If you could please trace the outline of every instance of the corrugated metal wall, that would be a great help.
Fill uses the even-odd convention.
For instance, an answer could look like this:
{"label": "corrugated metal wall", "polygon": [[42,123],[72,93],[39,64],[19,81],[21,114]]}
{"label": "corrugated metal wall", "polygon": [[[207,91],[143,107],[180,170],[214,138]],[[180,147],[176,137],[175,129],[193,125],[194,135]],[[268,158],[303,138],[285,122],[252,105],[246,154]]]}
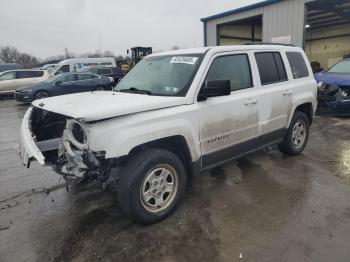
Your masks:
{"label": "corrugated metal wall", "polygon": [[206,22],[207,24],[206,28],[207,46],[216,45],[217,41],[217,25],[235,21],[259,15],[263,15],[263,42],[270,42],[273,37],[287,36],[291,34],[292,40],[292,44],[302,47],[303,43],[305,6],[305,0],[285,0],[280,2],[235,14],[219,18]]}

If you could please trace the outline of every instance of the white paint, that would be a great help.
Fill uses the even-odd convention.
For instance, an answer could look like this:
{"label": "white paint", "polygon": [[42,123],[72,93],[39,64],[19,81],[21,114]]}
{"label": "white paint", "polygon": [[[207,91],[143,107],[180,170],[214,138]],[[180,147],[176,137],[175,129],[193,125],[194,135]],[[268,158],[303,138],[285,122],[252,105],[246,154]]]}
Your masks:
{"label": "white paint", "polygon": [[[316,111],[316,82],[313,77],[312,70],[302,49],[288,46],[272,45],[258,45],[244,46],[231,46],[172,51],[165,53],[154,54],[151,56],[171,55],[176,56],[197,53],[206,53],[189,89],[185,97],[170,97],[123,93],[103,92],[84,93],[48,98],[33,102],[33,106],[38,107],[43,104],[42,109],[79,119],[86,128],[88,148],[93,151],[106,151],[106,158],[114,158],[126,155],[136,146],[159,139],[174,136],[183,136],[189,147],[192,161],[196,161],[204,154],[219,150],[282,128],[288,128],[295,109],[299,105],[307,102],[311,102]],[[228,96],[208,98],[206,101],[198,102],[197,97],[209,69],[215,58],[220,56],[247,53],[250,62],[254,87],[233,92]],[[261,86],[260,79],[254,53],[264,51],[279,51],[286,66],[288,81]],[[309,77],[294,80],[285,53],[287,51],[301,52],[306,62],[309,72]],[[109,119],[90,124],[85,122],[100,120]],[[27,136],[21,135],[23,139],[28,140]],[[29,149],[30,153],[36,149]],[[29,121],[26,117],[23,122]]]}
{"label": "white paint", "polygon": [[85,92],[62,96],[50,97],[45,99],[35,100],[32,104],[37,107],[53,112],[86,121],[93,121],[142,112],[152,110],[169,107],[178,106],[186,103],[186,99],[183,97],[176,97],[154,96],[108,91],[96,91],[94,92]]}

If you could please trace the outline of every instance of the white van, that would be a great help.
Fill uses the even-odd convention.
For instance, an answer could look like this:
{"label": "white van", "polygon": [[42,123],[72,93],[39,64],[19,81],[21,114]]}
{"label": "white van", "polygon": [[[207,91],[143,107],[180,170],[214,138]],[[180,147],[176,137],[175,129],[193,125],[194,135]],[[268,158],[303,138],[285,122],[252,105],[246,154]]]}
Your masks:
{"label": "white van", "polygon": [[57,64],[55,69],[52,74],[52,75],[56,75],[69,72],[82,72],[87,70],[91,68],[92,67],[116,67],[116,63],[114,58],[76,58],[72,59],[67,59],[62,61]]}

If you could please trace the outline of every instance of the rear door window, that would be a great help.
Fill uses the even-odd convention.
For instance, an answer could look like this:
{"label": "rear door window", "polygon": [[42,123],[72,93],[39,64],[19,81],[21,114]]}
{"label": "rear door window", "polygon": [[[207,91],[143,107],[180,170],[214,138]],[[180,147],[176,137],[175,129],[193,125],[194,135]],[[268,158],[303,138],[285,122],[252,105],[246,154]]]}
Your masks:
{"label": "rear door window", "polygon": [[26,78],[35,78],[37,77],[36,72],[37,71],[17,71],[17,78],[21,79]]}
{"label": "rear door window", "polygon": [[101,74],[111,74],[111,70],[109,69],[101,69]]}
{"label": "rear door window", "polygon": [[89,74],[79,74],[77,76],[79,81],[80,80],[86,80],[94,78],[93,75]]}
{"label": "rear door window", "polygon": [[298,78],[308,77],[309,75],[308,69],[304,59],[301,53],[297,52],[286,52],[286,55],[288,59],[294,79],[300,79]]}
{"label": "rear door window", "polygon": [[257,64],[261,81],[261,84],[264,85],[275,83],[283,81],[287,81],[288,79],[283,61],[279,52],[262,52],[260,53],[255,53],[255,57]]}
{"label": "rear door window", "polygon": [[214,60],[209,70],[205,81],[222,80],[230,80],[231,87],[231,91],[233,91],[252,87],[252,82],[251,71],[248,56],[245,54],[239,54],[235,55],[230,55],[218,57]]}

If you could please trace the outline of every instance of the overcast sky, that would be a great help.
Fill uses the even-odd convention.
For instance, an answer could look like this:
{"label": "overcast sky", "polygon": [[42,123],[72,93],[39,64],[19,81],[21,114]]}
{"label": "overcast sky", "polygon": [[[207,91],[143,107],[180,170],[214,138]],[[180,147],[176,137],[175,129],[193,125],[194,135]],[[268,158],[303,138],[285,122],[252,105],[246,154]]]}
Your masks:
{"label": "overcast sky", "polygon": [[117,54],[125,55],[127,49],[133,46],[152,46],[155,51],[168,50],[175,46],[185,48],[203,46],[203,28],[200,18],[257,2],[260,0],[141,0],[58,0],[54,1],[40,0],[9,0],[1,2],[0,15],[0,46],[8,45],[15,46],[21,51],[43,58],[64,53],[64,48],[67,47],[69,51],[76,53],[94,52],[99,49],[99,35],[101,35],[102,51],[109,50]]}

